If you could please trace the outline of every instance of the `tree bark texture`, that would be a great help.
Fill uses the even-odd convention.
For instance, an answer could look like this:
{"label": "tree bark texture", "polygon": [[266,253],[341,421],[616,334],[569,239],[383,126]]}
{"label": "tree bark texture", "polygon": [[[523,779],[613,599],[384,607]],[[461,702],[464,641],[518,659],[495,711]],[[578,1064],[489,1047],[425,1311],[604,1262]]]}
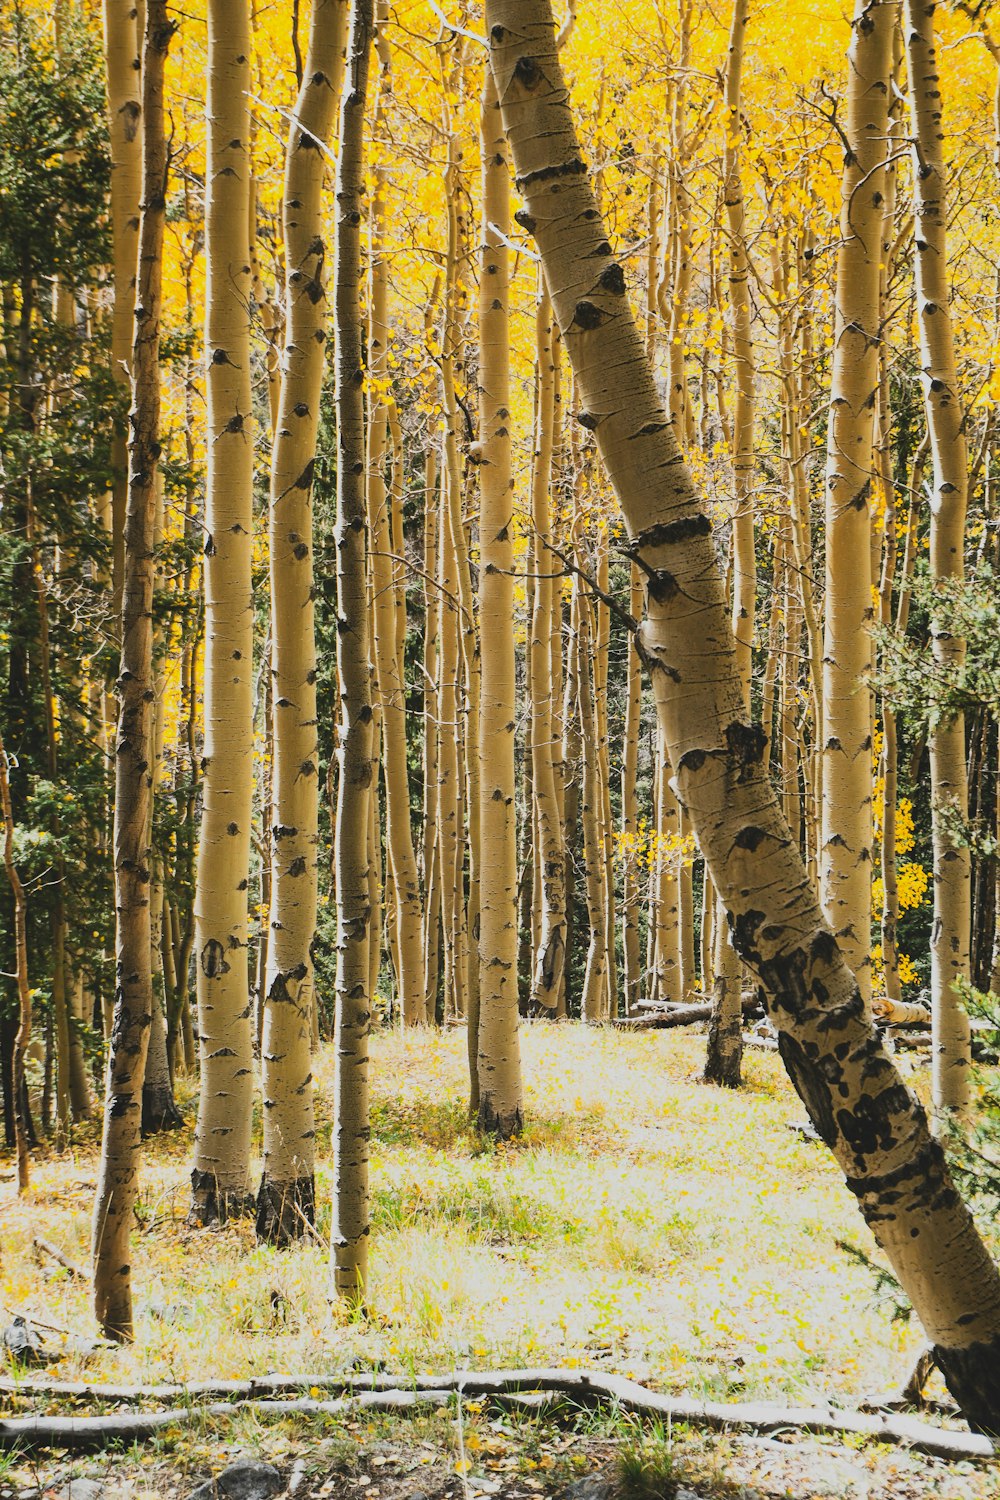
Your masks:
{"label": "tree bark texture", "polygon": [[364,133],[369,61],[374,27],[373,0],[351,0],[347,70],[340,116],[340,150],[336,179],[335,298],[335,370],[338,429],[337,512],[335,530],[337,565],[337,655],[340,686],[339,767],[334,843],[337,914],[337,940],[333,1165],[332,1280],[336,1293],[351,1303],[363,1303],[366,1290],[370,1225],[368,1044],[371,1008],[369,946],[372,941],[369,883],[368,833],[373,751],[367,571],[366,457],[361,329],[361,234],[364,163]]}
{"label": "tree bark texture", "polygon": [[205,513],[205,612],[203,802],[195,893],[196,955],[201,1078],[192,1183],[192,1220],[206,1223],[251,1211],[250,1134],[253,1086],[252,1017],[248,961],[248,893],[252,806],[252,586],[251,581],[253,450],[250,367],[249,157],[250,25],[248,0],[210,0],[208,11],[208,132],[206,174],[206,369],[208,436]]}
{"label": "tree bark texture", "polygon": [[873,621],[871,550],[872,477],[876,399],[879,377],[881,232],[893,34],[899,0],[856,0],[849,51],[845,154],[835,300],[834,345],[826,472],[826,577],[823,689],[821,884],[824,912],[855,975],[866,1007],[871,1000],[872,724],[868,677],[871,661],[870,627]]}
{"label": "tree bark texture", "polygon": [[159,363],[163,234],[165,221],[168,150],[164,127],[164,67],[172,29],[164,0],[147,0],[143,49],[142,120],[142,184],[134,338],[131,359],[133,389],[121,620],[120,713],[115,748],[114,860],[116,913],[116,987],[114,1019],[108,1055],[101,1155],[92,1229],[94,1312],[106,1338],[130,1341],[133,1329],[129,1241],[138,1186],[143,1083],[153,1006],[151,936],[149,818],[154,754],[153,599],[160,405]]}
{"label": "tree bark texture", "polygon": [[518,953],[515,772],[515,643],[513,597],[513,486],[511,463],[508,297],[509,159],[494,79],[488,64],[485,69],[481,115],[483,220],[481,234],[479,312],[480,528],[479,613],[481,651],[481,685],[478,734],[480,851],[478,959],[479,977],[478,1075],[480,1128],[505,1139],[522,1132],[523,1110],[518,1023],[517,963]]}
{"label": "tree bark texture", "polygon": [[271,898],[261,1046],[265,1162],[256,1206],[258,1235],[279,1244],[299,1237],[315,1217],[315,1134],[312,1079],[312,1020],[315,1003],[311,947],[315,933],[318,893],[318,765],[312,494],[326,338],[327,301],[323,203],[328,151],[342,83],[347,11],[346,0],[318,0],[312,11],[306,65],[286,148],[283,207],[285,250],[285,341],[273,442],[269,522],[273,705],[273,771],[270,838]]}
{"label": "tree bark texture", "polygon": [[[904,20],[910,91],[910,114],[913,148],[915,265],[922,379],[933,469],[930,551],[932,577],[939,581],[964,578],[964,540],[968,484],[965,417],[958,379],[950,314],[946,234],[947,210],[941,91],[937,63],[933,0],[905,0]],[[964,1111],[968,1105],[971,1061],[969,1021],[956,986],[970,977],[971,863],[969,847],[953,837],[952,824],[969,816],[964,714],[959,713],[933,726],[930,735],[934,868],[934,913],[931,944],[933,1015],[932,1092],[935,1111]],[[955,674],[965,661],[965,641],[949,631],[947,621],[936,615],[931,620],[932,649],[939,671]]]}

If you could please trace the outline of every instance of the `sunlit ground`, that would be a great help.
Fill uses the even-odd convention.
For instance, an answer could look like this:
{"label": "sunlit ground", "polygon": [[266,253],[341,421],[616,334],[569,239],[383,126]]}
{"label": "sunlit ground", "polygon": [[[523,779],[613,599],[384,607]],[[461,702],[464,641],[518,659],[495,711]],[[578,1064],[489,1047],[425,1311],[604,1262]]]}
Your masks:
{"label": "sunlit ground", "polygon": [[[191,1129],[148,1145],[133,1258],[138,1338],[130,1348],[66,1355],[55,1373],[92,1380],[186,1379],[276,1370],[297,1373],[336,1371],[355,1358],[401,1371],[539,1364],[598,1364],[673,1389],[714,1395],[835,1396],[845,1400],[885,1391],[901,1381],[920,1342],[918,1330],[892,1324],[887,1309],[875,1306],[871,1277],[836,1247],[841,1238],[871,1250],[871,1241],[829,1155],[790,1129],[803,1115],[774,1055],[748,1055],[745,1089],[734,1095],[698,1083],[704,1038],[674,1031],[633,1035],[540,1023],[522,1031],[528,1124],[523,1141],[504,1147],[487,1146],[467,1127],[463,1031],[377,1035],[373,1040],[371,1319],[353,1320],[328,1302],[326,1254],[320,1243],[280,1252],[255,1244],[252,1223],[199,1232],[185,1226]],[[11,1180],[0,1183],[0,1301],[7,1316],[19,1312],[76,1336],[94,1334],[86,1287],[31,1257],[31,1234],[39,1232],[85,1266],[97,1162],[95,1131],[88,1131],[68,1153],[35,1162],[32,1194],[18,1202]],[[331,1051],[325,1046],[316,1065],[320,1126],[320,1233],[329,1232]]]}

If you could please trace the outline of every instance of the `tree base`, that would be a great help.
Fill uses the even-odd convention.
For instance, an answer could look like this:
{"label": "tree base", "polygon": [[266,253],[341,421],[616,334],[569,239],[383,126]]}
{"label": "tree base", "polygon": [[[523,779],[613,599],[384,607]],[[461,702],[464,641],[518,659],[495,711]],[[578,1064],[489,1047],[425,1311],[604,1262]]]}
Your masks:
{"label": "tree base", "polygon": [[148,1087],[144,1085],[142,1093],[142,1108],[141,1133],[143,1138],[181,1128],[185,1121],[176,1104],[170,1086],[165,1084],[158,1086]]}
{"label": "tree base", "polygon": [[742,1003],[738,998],[735,1016],[726,1013],[731,1007],[727,1006],[725,992],[720,996],[717,983],[708,1025],[706,1056],[702,1077],[705,1082],[737,1090],[742,1085]]}
{"label": "tree base", "polygon": [[498,1111],[490,1097],[480,1097],[477,1114],[478,1129],[484,1134],[490,1134],[501,1140],[507,1140],[522,1135],[524,1126],[523,1109],[519,1107],[512,1111],[502,1112]]}
{"label": "tree base", "polygon": [[315,1227],[315,1177],[309,1174],[290,1182],[276,1182],[263,1178],[256,1202],[256,1231],[258,1239],[277,1246],[285,1246],[299,1240]]}
{"label": "tree base", "polygon": [[230,1220],[251,1216],[255,1212],[256,1202],[254,1195],[248,1192],[238,1192],[220,1189],[216,1175],[194,1168],[191,1173],[192,1199],[187,1221],[192,1227],[205,1227],[224,1224]]}
{"label": "tree base", "polygon": [[978,1342],[964,1348],[949,1348],[939,1345],[932,1347],[933,1360],[943,1377],[949,1391],[959,1406],[963,1416],[972,1430],[995,1438],[1000,1435],[1000,1335],[987,1342]]}

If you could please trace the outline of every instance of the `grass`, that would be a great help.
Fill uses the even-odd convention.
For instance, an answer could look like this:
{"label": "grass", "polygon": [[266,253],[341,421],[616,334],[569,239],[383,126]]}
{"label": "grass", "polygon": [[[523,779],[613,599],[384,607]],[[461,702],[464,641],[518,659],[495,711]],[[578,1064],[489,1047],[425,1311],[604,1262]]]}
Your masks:
{"label": "grass", "polygon": [[[919,1341],[918,1331],[896,1326],[873,1302],[870,1278],[835,1246],[840,1237],[871,1250],[872,1243],[829,1155],[787,1128],[803,1115],[774,1056],[750,1054],[746,1089],[734,1095],[697,1082],[704,1039],[674,1032],[640,1035],[540,1024],[522,1032],[528,1125],[522,1141],[499,1146],[478,1138],[465,1116],[464,1033],[380,1034],[373,1039],[372,1242],[371,1320],[358,1321],[327,1301],[326,1256],[320,1244],[279,1251],[255,1243],[250,1222],[202,1232],[185,1226],[191,1129],[146,1145],[140,1216],[133,1257],[138,1333],[133,1347],[65,1356],[57,1372],[68,1378],[129,1381],[337,1370],[354,1360],[405,1372],[524,1364],[601,1365],[671,1388],[709,1396],[855,1399],[898,1383]],[[78,1335],[94,1333],[86,1287],[32,1260],[31,1235],[39,1231],[85,1265],[97,1164],[96,1127],[81,1132],[71,1150],[36,1162],[32,1194],[19,1202],[6,1182],[0,1221],[0,1305]],[[329,1231],[331,1052],[317,1056],[320,1231]]]}

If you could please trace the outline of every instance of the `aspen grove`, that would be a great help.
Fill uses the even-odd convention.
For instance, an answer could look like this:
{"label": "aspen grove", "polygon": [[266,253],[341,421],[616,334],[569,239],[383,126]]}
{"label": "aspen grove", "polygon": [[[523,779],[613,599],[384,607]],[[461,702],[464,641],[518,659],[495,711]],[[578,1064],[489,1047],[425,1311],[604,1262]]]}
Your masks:
{"label": "aspen grove", "polygon": [[[927,1349],[908,1392],[917,1403],[932,1367],[973,1433],[1000,1434],[1000,794],[1000,226],[1000,19],[966,0],[792,0],[554,0],[141,0],[0,0],[0,790],[5,873],[0,896],[0,1054],[4,1139],[0,1192],[49,1255],[44,1204],[70,1202],[60,1171],[84,1172],[84,1277],[97,1362],[145,1348],[150,1246],[162,1232],[209,1268],[231,1241],[266,1274],[307,1263],[336,1329],[406,1327],[428,1310],[385,1314],[386,1149],[437,1150],[450,1103],[415,1114],[399,1102],[426,1059],[448,1057],[463,1152],[509,1168],[558,1134],[546,1048],[632,1070],[635,1099],[687,1066],[723,1133],[760,1090],[791,1105],[825,1182],[856,1210],[857,1258],[914,1313]],[[453,1365],[512,1388],[575,1389],[568,1370],[508,1371],[454,1335]],[[418,1367],[403,1333],[373,1353],[386,1405]],[[693,1148],[719,1199],[740,1193],[707,1129]],[[644,1406],[614,1345],[604,1397]],[[21,1282],[5,1266],[0,1209],[0,1301],[11,1315]],[[321,1379],[342,1378],[351,1358],[334,1340]],[[473,1197],[457,1216],[468,1231],[493,1209]],[[655,1213],[667,1222],[677,1185],[664,1173]],[[148,1181],[173,1170],[151,1209]]]}

